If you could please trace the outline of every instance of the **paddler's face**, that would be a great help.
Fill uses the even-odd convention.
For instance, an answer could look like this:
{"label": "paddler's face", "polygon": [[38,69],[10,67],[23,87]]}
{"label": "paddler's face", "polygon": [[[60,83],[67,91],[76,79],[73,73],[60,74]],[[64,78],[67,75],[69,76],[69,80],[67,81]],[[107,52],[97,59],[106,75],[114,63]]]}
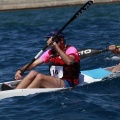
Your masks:
{"label": "paddler's face", "polygon": [[[57,45],[59,46],[63,43],[62,40],[63,42],[62,38],[55,38],[54,41],[56,41]],[[53,37],[48,38],[48,42],[47,40],[48,45],[52,43],[53,39],[52,41]]]}

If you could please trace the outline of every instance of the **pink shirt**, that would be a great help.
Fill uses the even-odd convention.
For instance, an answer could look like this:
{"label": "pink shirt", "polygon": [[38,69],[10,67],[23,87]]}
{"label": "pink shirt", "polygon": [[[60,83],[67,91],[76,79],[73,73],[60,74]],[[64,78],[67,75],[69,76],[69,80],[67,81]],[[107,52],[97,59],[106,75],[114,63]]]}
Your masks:
{"label": "pink shirt", "polygon": [[[75,56],[75,61],[78,62],[79,60],[79,56],[78,52],[76,48],[72,46],[70,46],[66,51],[67,56],[68,55],[72,55]],[[50,50],[47,50],[47,51],[43,53],[40,57],[40,59],[41,59],[45,62],[43,63],[48,63],[50,59]]]}

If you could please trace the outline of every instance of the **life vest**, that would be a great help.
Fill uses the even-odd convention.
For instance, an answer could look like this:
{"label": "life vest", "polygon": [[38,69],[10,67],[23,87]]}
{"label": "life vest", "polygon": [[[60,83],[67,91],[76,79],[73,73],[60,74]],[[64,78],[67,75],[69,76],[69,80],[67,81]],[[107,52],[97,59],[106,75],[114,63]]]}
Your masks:
{"label": "life vest", "polygon": [[[58,77],[64,80],[67,80],[72,83],[73,86],[79,84],[79,79],[78,81],[80,70],[80,55],[79,58],[79,62],[75,62],[70,65],[68,65],[61,59],[59,55],[55,55],[55,54],[51,52],[50,62],[50,66],[49,69],[50,67],[50,72],[51,76],[52,76]],[[67,46],[64,52],[70,47],[71,46]]]}

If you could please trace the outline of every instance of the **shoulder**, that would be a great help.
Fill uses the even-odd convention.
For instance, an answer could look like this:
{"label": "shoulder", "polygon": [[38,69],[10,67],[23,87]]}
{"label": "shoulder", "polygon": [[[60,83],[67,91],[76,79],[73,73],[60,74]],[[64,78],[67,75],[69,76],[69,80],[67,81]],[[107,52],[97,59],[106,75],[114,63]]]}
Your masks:
{"label": "shoulder", "polygon": [[66,51],[67,56],[68,55],[71,55],[75,57],[77,63],[80,59],[80,55],[79,57],[78,51],[74,46],[70,46]]}
{"label": "shoulder", "polygon": [[66,49],[66,54],[69,55],[74,55],[78,56],[79,54],[78,55],[78,50],[73,46],[69,46],[67,50]]}
{"label": "shoulder", "polygon": [[78,52],[76,48],[73,46],[69,46],[67,50],[65,51],[77,52]]}
{"label": "shoulder", "polygon": [[49,62],[49,61],[51,50],[48,50],[44,52],[40,57],[40,59],[46,63]]}
{"label": "shoulder", "polygon": [[42,54],[44,55],[50,55],[51,53],[51,49],[49,49]]}

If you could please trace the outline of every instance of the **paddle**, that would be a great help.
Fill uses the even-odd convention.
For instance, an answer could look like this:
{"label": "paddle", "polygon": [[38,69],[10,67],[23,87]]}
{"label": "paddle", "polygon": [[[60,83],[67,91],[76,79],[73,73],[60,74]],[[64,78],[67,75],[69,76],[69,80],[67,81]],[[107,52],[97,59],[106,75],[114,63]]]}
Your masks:
{"label": "paddle", "polygon": [[105,48],[107,49],[101,50],[90,49],[78,50],[79,54],[81,57],[79,58],[83,59],[86,58],[91,57],[98,54],[109,51],[109,49]]}
{"label": "paddle", "polygon": [[[56,35],[56,36],[53,37],[53,43],[55,39],[70,23],[80,15],[86,10],[88,9],[86,8],[89,8],[93,3],[93,1],[89,1],[87,2],[77,11],[65,25],[60,29]],[[39,53],[34,57],[30,63],[28,63],[24,69],[24,70],[21,71],[21,75],[23,75],[25,71],[29,68],[34,61],[39,58],[44,51],[45,51],[48,46],[46,45],[47,46],[43,47],[43,49],[39,51]]]}
{"label": "paddle", "polygon": [[[101,50],[96,49],[98,50],[94,49],[87,48],[89,49],[78,50],[78,52],[81,57],[81,59],[82,59],[94,56],[95,55],[105,52],[110,51],[108,48]],[[120,46],[116,46],[116,48],[120,48]]]}

